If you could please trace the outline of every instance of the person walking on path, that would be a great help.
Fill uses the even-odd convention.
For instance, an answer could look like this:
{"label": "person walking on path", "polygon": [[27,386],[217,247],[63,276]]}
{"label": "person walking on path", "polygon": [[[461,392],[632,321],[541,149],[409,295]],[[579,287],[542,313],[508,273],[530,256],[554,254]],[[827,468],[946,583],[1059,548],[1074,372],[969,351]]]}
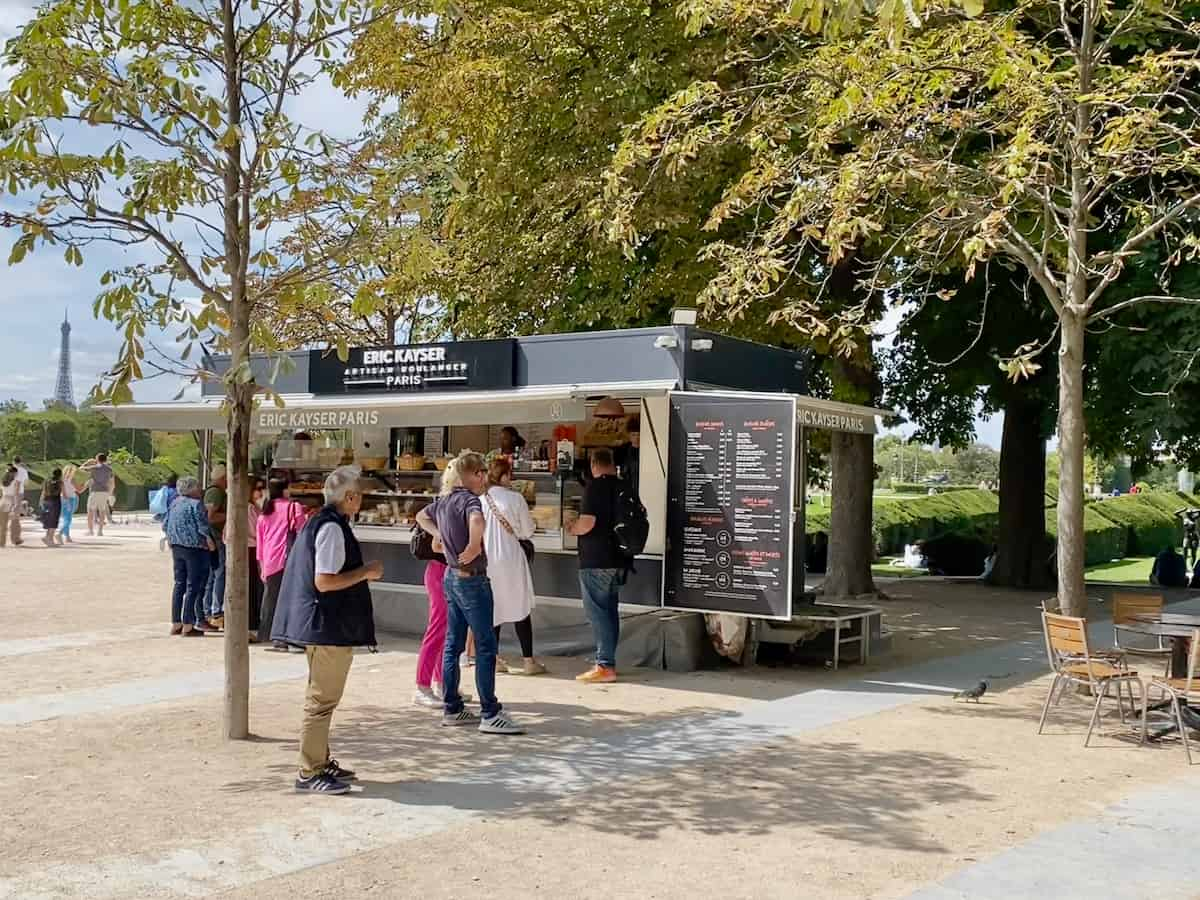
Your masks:
{"label": "person walking on path", "polygon": [[[256,556],[260,576],[264,586],[260,611],[258,634],[260,639],[268,640],[273,631],[275,615],[289,549],[306,520],[307,512],[302,505],[287,498],[288,482],[284,479],[272,479],[268,484],[268,493],[256,526]],[[283,642],[272,642],[267,649],[282,652],[288,652],[288,645]]]}
{"label": "person walking on path", "polygon": [[205,492],[203,498],[215,547],[211,561],[211,569],[205,595],[205,613],[208,626],[216,630],[222,629],[224,624],[223,608],[225,591],[226,546],[224,540],[224,534],[227,515],[227,476],[225,466],[217,465],[212,471],[212,483]]}
{"label": "person walking on path", "polygon": [[577,680],[588,683],[609,683],[617,681],[615,657],[620,631],[619,592],[626,579],[626,562],[617,545],[614,536],[619,498],[623,485],[617,477],[612,451],[601,447],[591,453],[591,480],[585,489],[578,518],[569,528],[578,539],[581,590],[586,613],[590,621],[597,648],[595,667],[578,676]]}
{"label": "person walking on path", "polygon": [[43,484],[41,496],[40,520],[45,530],[42,542],[48,547],[58,546],[55,537],[60,522],[62,511],[62,470],[56,467]]}
{"label": "person walking on path", "polygon": [[104,526],[110,514],[110,500],[114,486],[115,478],[106,453],[99,453],[94,461],[90,460],[81,467],[89,474],[89,479],[83,489],[88,494],[87,503],[87,520],[89,536],[96,535],[103,537]]}
{"label": "person walking on path", "polygon": [[[494,628],[494,600],[487,572],[487,558],[484,548],[485,521],[480,496],[487,488],[487,475],[483,459],[479,454],[465,453],[450,462],[442,477],[441,497],[417,513],[417,523],[442,544],[447,563],[444,586],[447,608],[447,635],[443,654],[444,726],[478,725],[480,732],[494,734],[523,734],[525,729],[504,713],[495,693],[496,639]],[[464,648],[468,626],[476,637],[476,683],[481,706],[481,717],[466,710],[459,688],[460,677],[459,656]]]}
{"label": "person walking on path", "polygon": [[163,533],[171,548],[174,578],[172,598],[171,635],[204,636],[203,615],[204,592],[208,579],[211,551],[214,546],[198,480],[191,476],[183,476],[177,483],[178,494],[163,519]]}
{"label": "person walking on path", "polygon": [[339,467],[325,479],[323,492],[326,505],[302,528],[285,565],[278,618],[274,622],[271,639],[305,647],[309,671],[300,740],[299,774],[294,787],[299,792],[342,794],[348,792],[356,773],[339,765],[328,750],[332,715],[341,700],[356,646],[376,646],[370,583],[383,577],[383,565],[377,561],[364,563],[362,551],[349,523],[362,504],[361,473],[356,467]]}
{"label": "person walking on path", "polygon": [[73,543],[71,536],[71,529],[74,516],[78,506],[78,488],[75,483],[75,476],[78,470],[75,465],[70,464],[63,468],[62,477],[62,498],[61,517],[59,529],[59,543]]}
{"label": "person walking on path", "polygon": [[9,465],[0,480],[0,548],[6,547],[10,534],[14,548],[24,543],[21,539],[21,484],[18,478],[18,471],[15,465]]}
{"label": "person walking on path", "polygon": [[523,660],[522,667],[509,666],[500,658],[497,662],[497,671],[523,675],[543,674],[547,669],[533,656],[533,633],[531,615],[535,603],[534,588],[530,566],[522,542],[531,540],[536,527],[523,495],[511,489],[512,464],[506,457],[496,457],[489,463],[487,492],[482,496],[485,522],[485,551],[494,600],[494,619],[497,644],[503,624],[512,623],[520,644]]}

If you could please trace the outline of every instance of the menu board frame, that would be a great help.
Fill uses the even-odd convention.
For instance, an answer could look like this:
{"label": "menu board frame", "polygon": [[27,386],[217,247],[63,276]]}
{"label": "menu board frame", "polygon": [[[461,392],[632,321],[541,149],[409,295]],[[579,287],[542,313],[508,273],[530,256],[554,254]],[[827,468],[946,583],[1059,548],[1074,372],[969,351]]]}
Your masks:
{"label": "menu board frame", "polygon": [[[662,571],[661,600],[663,609],[711,614],[723,614],[778,621],[791,620],[794,601],[795,565],[804,548],[796,548],[797,511],[796,507],[797,483],[803,480],[797,469],[802,435],[799,427],[795,397],[788,394],[732,391],[670,391],[668,395],[668,420],[667,529]],[[724,609],[717,603],[706,605],[668,602],[668,581],[682,568],[683,536],[677,523],[682,521],[679,508],[685,501],[678,494],[680,483],[686,488],[687,470],[687,435],[681,431],[675,404],[681,400],[685,404],[692,400],[697,402],[728,401],[746,403],[770,402],[777,407],[769,414],[786,417],[787,429],[779,429],[790,437],[785,489],[779,492],[791,506],[790,514],[784,517],[785,534],[781,536],[780,545],[784,554],[783,566],[785,577],[782,609],[777,606],[764,612],[748,612],[744,609]],[[689,596],[695,596],[696,590],[687,590]]]}

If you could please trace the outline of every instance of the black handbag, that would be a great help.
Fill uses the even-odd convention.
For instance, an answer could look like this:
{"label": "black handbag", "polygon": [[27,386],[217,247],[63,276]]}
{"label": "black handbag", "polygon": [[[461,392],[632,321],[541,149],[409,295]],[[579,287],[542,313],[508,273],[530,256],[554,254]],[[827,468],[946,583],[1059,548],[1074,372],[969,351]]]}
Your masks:
{"label": "black handbag", "polygon": [[433,545],[433,535],[423,529],[420,525],[414,524],[410,534],[410,550],[414,558],[425,561],[438,561],[446,564],[445,556],[435,551]]}

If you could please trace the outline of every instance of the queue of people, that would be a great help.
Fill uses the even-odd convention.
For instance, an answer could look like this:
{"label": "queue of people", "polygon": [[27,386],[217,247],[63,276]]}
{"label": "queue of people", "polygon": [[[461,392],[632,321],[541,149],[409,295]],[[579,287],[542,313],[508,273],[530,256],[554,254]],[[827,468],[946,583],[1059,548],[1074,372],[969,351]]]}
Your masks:
{"label": "queue of people", "polygon": [[[532,619],[535,594],[530,562],[534,524],[524,497],[512,489],[512,462],[499,453],[490,460],[467,451],[451,461],[443,474],[439,496],[417,514],[417,523],[432,539],[424,579],[429,601],[429,620],[418,655],[414,704],[439,709],[443,727],[470,726],[487,735],[521,735],[526,729],[506,711],[496,693],[496,672],[533,676],[547,671],[535,656]],[[252,545],[251,640],[270,640],[269,650],[304,652],[309,669],[301,733],[296,791],[333,794],[348,792],[355,773],[339,765],[329,749],[330,723],[344,692],[356,647],[376,647],[370,584],[384,575],[381,563],[365,560],[351,524],[363,501],[360,470],[346,465],[331,472],[323,484],[324,507],[311,511],[287,497],[287,481],[251,482],[248,516]],[[596,642],[596,665],[578,679],[589,684],[616,681],[616,647],[619,636],[618,601],[627,563],[612,541],[621,483],[610,451],[594,450],[579,518],[570,528],[579,538],[581,590]],[[223,563],[217,539],[229,539],[225,472],[220,472],[221,495],[201,491],[195,478],[179,478],[178,495],[163,518],[163,530],[173,556],[172,634],[191,636],[218,629],[210,600],[214,565]],[[476,648],[474,676],[479,713],[468,708],[472,695],[461,691],[461,661],[470,632]],[[521,647],[521,663],[506,664],[497,654],[501,629],[511,623]],[[214,523],[215,513],[226,513],[219,534]]]}

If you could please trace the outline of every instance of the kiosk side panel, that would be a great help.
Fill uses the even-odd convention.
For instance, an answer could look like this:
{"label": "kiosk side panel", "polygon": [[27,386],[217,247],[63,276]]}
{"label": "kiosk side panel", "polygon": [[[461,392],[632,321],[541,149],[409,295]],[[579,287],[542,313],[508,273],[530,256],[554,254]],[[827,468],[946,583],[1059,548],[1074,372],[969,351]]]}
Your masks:
{"label": "kiosk side panel", "polygon": [[664,607],[684,610],[725,613],[775,619],[790,619],[792,609],[794,510],[797,429],[794,398],[784,396],[708,393],[673,393],[670,398],[667,543],[664,564]]}

